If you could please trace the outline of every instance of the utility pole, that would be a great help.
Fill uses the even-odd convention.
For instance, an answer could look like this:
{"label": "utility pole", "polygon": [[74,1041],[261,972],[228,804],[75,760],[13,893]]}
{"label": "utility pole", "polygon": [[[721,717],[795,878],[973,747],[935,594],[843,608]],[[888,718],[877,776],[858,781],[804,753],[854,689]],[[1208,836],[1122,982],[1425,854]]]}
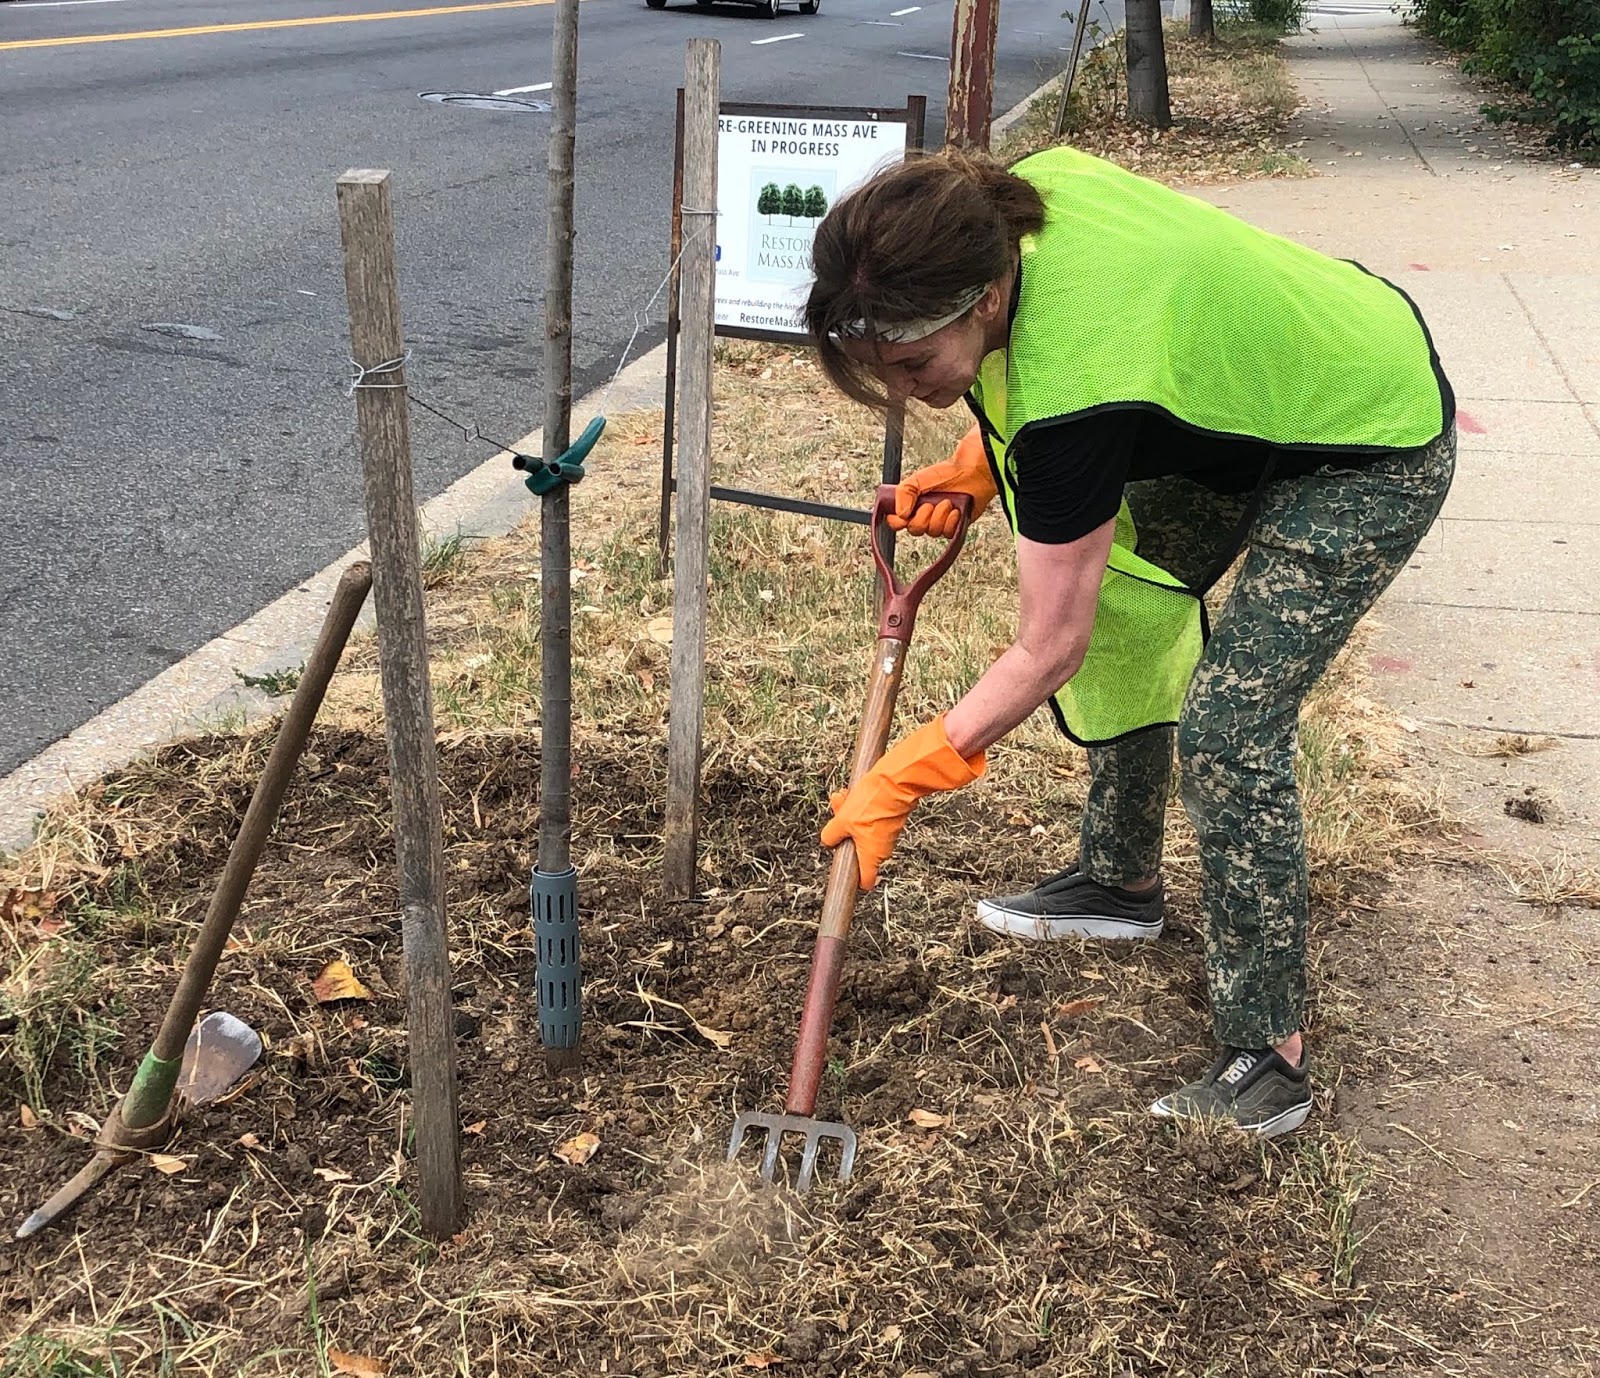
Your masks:
{"label": "utility pole", "polygon": [[953,18],[945,139],[946,147],[987,150],[989,146],[999,6],[999,0],[956,0]]}
{"label": "utility pole", "polygon": [[[569,483],[557,482],[541,497],[541,720],[538,861],[531,878],[530,897],[536,948],[540,1029],[549,1072],[574,1073],[580,1064],[581,998],[577,879],[571,860],[571,625]],[[552,121],[548,144],[548,233],[545,314],[543,458],[550,467],[569,449],[572,396],[571,358],[578,0],[557,0],[552,40]]]}

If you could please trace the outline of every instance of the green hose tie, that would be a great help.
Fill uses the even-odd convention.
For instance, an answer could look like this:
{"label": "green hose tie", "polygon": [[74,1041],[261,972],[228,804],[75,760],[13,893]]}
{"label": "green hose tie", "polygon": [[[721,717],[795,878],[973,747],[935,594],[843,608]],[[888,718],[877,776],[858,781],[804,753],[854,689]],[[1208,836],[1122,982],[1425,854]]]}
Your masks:
{"label": "green hose tie", "polygon": [[123,1102],[122,1117],[124,1125],[134,1129],[146,1128],[159,1122],[168,1107],[182,1067],[182,1058],[160,1059],[152,1052],[146,1054],[135,1075]]}
{"label": "green hose tie", "polygon": [[524,473],[526,486],[536,495],[543,496],[563,483],[571,484],[580,481],[585,475],[583,463],[604,431],[607,418],[598,415],[587,426],[579,437],[556,460],[547,462],[539,458],[518,454],[513,456],[513,467]]}

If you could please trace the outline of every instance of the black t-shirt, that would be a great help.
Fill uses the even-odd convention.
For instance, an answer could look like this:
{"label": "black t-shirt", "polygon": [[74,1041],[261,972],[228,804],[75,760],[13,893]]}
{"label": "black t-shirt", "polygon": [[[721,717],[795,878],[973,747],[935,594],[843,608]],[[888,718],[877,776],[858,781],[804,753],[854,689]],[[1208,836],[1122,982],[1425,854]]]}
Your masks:
{"label": "black t-shirt", "polygon": [[1180,474],[1219,493],[1250,493],[1256,488],[1269,457],[1276,455],[1273,478],[1302,476],[1331,463],[1350,469],[1372,463],[1387,452],[1368,450],[1340,451],[1276,448],[1265,442],[1196,431],[1157,411],[1135,406],[1121,406],[1024,427],[1012,447],[1016,465],[1016,513],[1018,534],[1040,543],[1061,544],[1082,538],[1116,515],[1126,482]]}

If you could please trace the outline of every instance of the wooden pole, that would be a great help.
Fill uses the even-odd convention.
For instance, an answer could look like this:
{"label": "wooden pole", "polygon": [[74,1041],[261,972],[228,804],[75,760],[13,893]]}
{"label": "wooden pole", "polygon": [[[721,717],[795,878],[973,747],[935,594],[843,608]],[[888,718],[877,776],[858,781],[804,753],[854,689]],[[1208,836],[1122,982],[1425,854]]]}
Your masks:
{"label": "wooden pole", "polygon": [[999,0],[956,0],[953,16],[945,140],[946,147],[985,149],[989,148],[999,4]]}
{"label": "wooden pole", "polygon": [[409,440],[402,326],[394,262],[389,172],[351,169],[338,180],[337,195],[354,361],[359,369],[384,371],[361,379],[355,391],[379,640],[380,669],[390,761],[397,876],[407,980],[407,1025],[423,1231],[439,1241],[461,1229],[462,1207],[457,1091],[444,894],[442,823]]}
{"label": "wooden pole", "polygon": [[665,852],[664,887],[668,898],[686,899],[695,894],[702,745],[708,565],[717,182],[717,141],[721,47],[715,40],[691,39],[687,45],[685,93],[682,288],[679,372],[677,511],[667,793],[664,836]]}

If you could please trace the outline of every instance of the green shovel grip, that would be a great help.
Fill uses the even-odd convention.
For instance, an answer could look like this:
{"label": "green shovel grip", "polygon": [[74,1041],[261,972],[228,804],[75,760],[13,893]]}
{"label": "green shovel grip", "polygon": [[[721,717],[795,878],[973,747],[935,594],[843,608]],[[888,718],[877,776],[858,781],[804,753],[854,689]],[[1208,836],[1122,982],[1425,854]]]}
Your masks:
{"label": "green shovel grip", "polygon": [[152,1053],[147,1053],[136,1073],[122,1104],[122,1121],[130,1129],[146,1128],[159,1122],[167,1111],[182,1065],[182,1058],[160,1059]]}

